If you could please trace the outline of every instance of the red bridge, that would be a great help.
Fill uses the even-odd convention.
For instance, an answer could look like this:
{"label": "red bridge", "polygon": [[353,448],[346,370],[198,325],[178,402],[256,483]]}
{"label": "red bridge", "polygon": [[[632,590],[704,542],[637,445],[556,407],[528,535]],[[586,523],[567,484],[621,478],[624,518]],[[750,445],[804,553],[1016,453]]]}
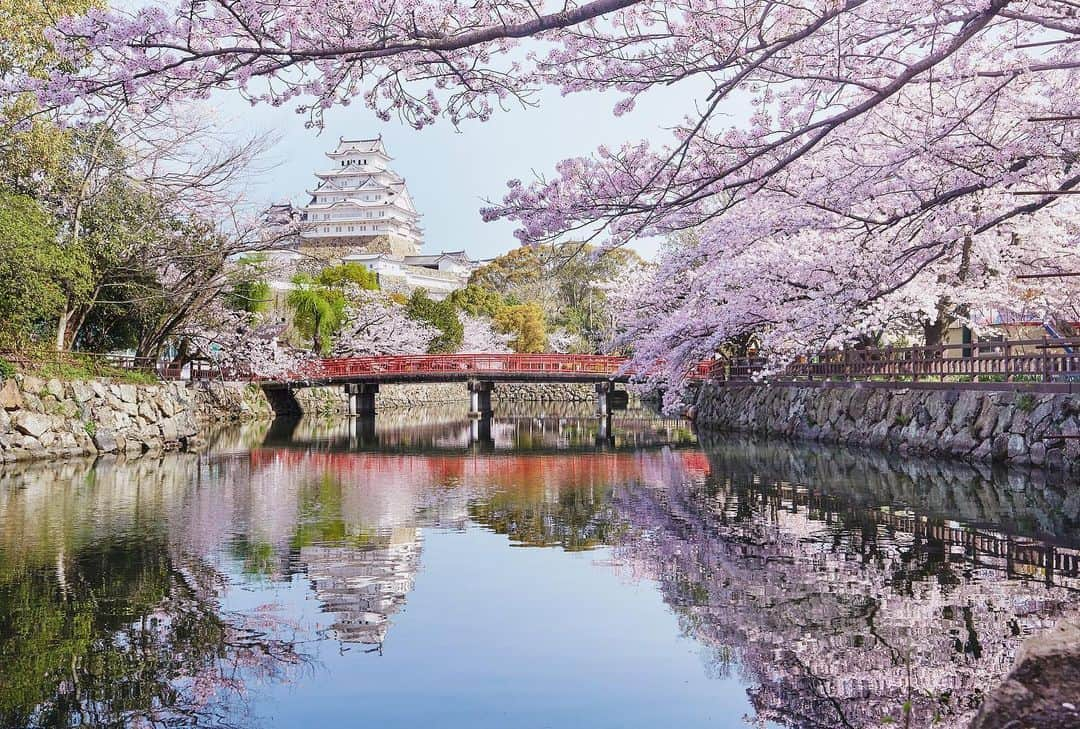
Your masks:
{"label": "red bridge", "polygon": [[[596,385],[598,414],[606,414],[613,405],[625,400],[625,394],[615,394],[614,383],[628,382],[633,373],[625,370],[627,358],[601,355],[545,354],[453,354],[439,355],[383,356],[313,360],[286,377],[262,379],[261,384],[271,397],[288,398],[288,392],[297,387],[343,385],[350,397],[351,414],[366,414],[374,412],[376,394],[381,384],[436,382],[458,382],[467,383],[471,397],[471,410],[480,414],[491,413],[491,392],[497,382],[547,382],[592,383]],[[708,373],[708,363],[704,363],[692,376],[701,377]],[[289,402],[283,402],[279,412],[289,407]]]}
{"label": "red bridge", "polygon": [[280,384],[307,384],[320,385],[354,383],[465,382],[478,379],[508,382],[627,382],[630,374],[621,372],[627,358],[598,355],[548,354],[451,354],[440,355],[380,356],[356,358],[332,358],[312,361]]}

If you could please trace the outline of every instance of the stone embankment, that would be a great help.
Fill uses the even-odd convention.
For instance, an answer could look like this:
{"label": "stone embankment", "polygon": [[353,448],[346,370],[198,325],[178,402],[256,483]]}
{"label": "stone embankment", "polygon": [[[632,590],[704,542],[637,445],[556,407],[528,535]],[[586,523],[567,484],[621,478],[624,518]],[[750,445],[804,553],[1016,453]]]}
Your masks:
{"label": "stone embankment", "polygon": [[[464,383],[424,383],[420,384],[392,384],[380,386],[376,401],[376,411],[414,408],[468,402],[468,391]],[[492,393],[492,401],[505,403],[524,402],[593,402],[596,398],[594,385],[587,383],[497,383]],[[309,415],[333,415],[347,412],[348,403],[343,387],[299,388],[293,392],[301,411]]]}
{"label": "stone embankment", "polygon": [[[134,454],[187,449],[200,445],[205,423],[232,420],[271,419],[275,413],[265,392],[256,385],[241,383],[178,383],[136,384],[101,381],[69,382],[24,375],[0,381],[0,462],[110,453]],[[469,402],[467,388],[461,383],[430,383],[419,385],[386,385],[380,388],[377,407],[380,411]],[[496,399],[505,402],[589,402],[595,397],[592,385],[512,385],[499,385],[495,391]],[[348,404],[342,387],[298,389],[294,393],[301,413],[308,415],[336,415],[345,412]]]}
{"label": "stone embankment", "polygon": [[198,402],[195,392],[178,383],[150,385],[118,384],[97,381],[64,382],[54,379],[45,380],[30,376],[17,376],[0,382],[0,460],[8,461],[116,452],[128,454],[186,448],[194,445],[198,437]]}
{"label": "stone embankment", "polygon": [[876,387],[868,385],[807,387],[767,385],[735,387],[707,384],[699,390],[692,415],[699,426],[710,429],[747,432],[816,441],[876,447],[905,454],[948,455],[972,462],[1003,463],[1080,470],[1080,395],[1009,391]]}
{"label": "stone embankment", "polygon": [[595,384],[587,383],[497,383],[491,397],[494,401],[511,402],[593,402],[596,398]]}

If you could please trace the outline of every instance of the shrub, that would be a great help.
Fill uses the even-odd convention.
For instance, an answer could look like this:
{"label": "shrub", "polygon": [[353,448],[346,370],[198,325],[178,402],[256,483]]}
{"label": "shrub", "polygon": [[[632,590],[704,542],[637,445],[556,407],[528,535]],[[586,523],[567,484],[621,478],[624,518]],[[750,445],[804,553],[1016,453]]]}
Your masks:
{"label": "shrub", "polygon": [[429,343],[428,353],[453,353],[461,346],[464,336],[464,330],[454,305],[449,299],[437,302],[431,299],[424,289],[416,289],[406,303],[406,313],[412,319],[425,322],[435,327],[440,333]]}
{"label": "shrub", "polygon": [[13,377],[16,373],[17,370],[14,364],[5,359],[0,356],[0,379],[5,379]]}
{"label": "shrub", "polygon": [[541,352],[545,350],[547,342],[546,320],[542,309],[534,303],[505,307],[494,317],[494,325],[496,330],[505,334],[511,334],[515,337],[509,342],[509,346],[516,352]]}
{"label": "shrub", "polygon": [[1017,397],[1015,401],[1016,408],[1022,412],[1028,413],[1032,411],[1036,404],[1036,399],[1031,393],[1020,393]]}

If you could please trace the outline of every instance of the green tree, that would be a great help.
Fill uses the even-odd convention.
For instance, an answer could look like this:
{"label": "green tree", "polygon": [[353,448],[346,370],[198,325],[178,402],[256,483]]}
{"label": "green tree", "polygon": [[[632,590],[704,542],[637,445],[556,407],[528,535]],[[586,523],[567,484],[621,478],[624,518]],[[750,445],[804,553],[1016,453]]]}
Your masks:
{"label": "green tree", "polygon": [[[540,307],[550,327],[562,329],[578,337],[577,348],[584,351],[603,350],[613,338],[613,318],[605,290],[630,269],[643,263],[635,252],[625,249],[616,249],[599,255],[595,248],[581,243],[523,247],[512,250],[473,272],[468,286],[500,297],[507,305],[533,303]],[[481,298],[477,293],[460,294],[466,303]]]}
{"label": "green tree", "polygon": [[312,277],[306,274],[299,274],[291,280],[295,287],[286,297],[286,304],[293,313],[294,323],[301,335],[312,342],[312,351],[323,354],[328,352],[332,338],[340,328],[343,322],[346,300],[341,291],[318,284]]}
{"label": "green tree", "polygon": [[347,262],[342,264],[328,267],[319,272],[315,278],[316,283],[325,287],[342,290],[352,283],[364,290],[380,290],[377,274],[361,264],[353,262]]}
{"label": "green tree", "polygon": [[454,291],[450,296],[451,302],[460,309],[470,315],[475,316],[485,315],[493,318],[507,303],[498,292],[478,284],[471,283],[465,287]]}
{"label": "green tree", "polygon": [[409,298],[406,304],[406,313],[411,319],[427,322],[441,332],[431,342],[428,349],[429,353],[450,353],[455,351],[462,345],[464,330],[454,305],[449,299],[438,301],[432,300],[424,289],[416,289]]}
{"label": "green tree", "polygon": [[231,308],[253,314],[263,314],[270,309],[273,302],[271,288],[265,277],[265,255],[249,255],[243,257],[238,261],[234,271],[235,282],[230,288],[226,297],[226,302]]}
{"label": "green tree", "polygon": [[545,316],[543,311],[537,303],[528,303],[519,305],[505,307],[496,314],[493,321],[496,331],[515,336],[508,344],[516,352],[542,352],[546,349],[547,337]]}
{"label": "green tree", "polygon": [[0,189],[0,279],[4,282],[0,289],[0,336],[10,344],[24,343],[53,327],[64,306],[69,291],[82,295],[85,291],[89,268],[87,260],[80,251],[67,249],[59,244],[56,221],[31,198]]}

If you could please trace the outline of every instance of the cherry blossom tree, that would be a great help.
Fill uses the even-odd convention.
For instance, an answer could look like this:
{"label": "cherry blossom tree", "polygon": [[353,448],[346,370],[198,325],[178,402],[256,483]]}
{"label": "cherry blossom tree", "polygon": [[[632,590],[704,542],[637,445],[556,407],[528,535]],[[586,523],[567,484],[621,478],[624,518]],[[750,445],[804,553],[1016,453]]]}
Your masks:
{"label": "cherry blossom tree", "polygon": [[[615,246],[642,236],[694,231],[694,241],[667,249],[654,273],[641,279],[624,317],[640,370],[678,381],[689,364],[752,332],[764,349],[782,353],[810,352],[909,330],[935,342],[950,323],[968,321],[976,308],[1028,301],[1051,310],[1071,293],[1058,279],[1021,283],[1020,272],[1075,270],[1077,164],[1080,106],[1076,92],[1080,25],[1074,4],[1060,0],[844,0],[658,2],[651,0],[597,0],[578,4],[495,2],[478,4],[310,0],[299,6],[272,1],[185,0],[174,14],[152,5],[132,12],[99,10],[61,23],[52,38],[60,54],[77,63],[44,79],[24,78],[10,88],[36,91],[44,105],[93,103],[118,93],[155,102],[227,87],[271,104],[295,103],[318,126],[324,109],[360,97],[384,119],[394,115],[419,128],[445,114],[454,123],[480,118],[546,84],[568,93],[609,91],[621,96],[613,112],[631,114],[639,97],[660,86],[680,85],[694,102],[667,142],[650,140],[608,147],[558,164],[555,177],[511,182],[504,200],[485,209],[484,217],[516,220],[523,242],[554,240],[567,233]],[[514,48],[530,35],[537,43],[528,54]]]}
{"label": "cherry blossom tree", "polygon": [[415,320],[407,316],[405,307],[395,302],[382,292],[362,290],[354,286],[348,293],[344,324],[332,348],[332,357],[356,357],[380,355],[421,354],[427,352],[429,343],[439,332],[427,323]]}
{"label": "cherry blossom tree", "polygon": [[250,377],[273,378],[291,376],[301,372],[315,357],[309,352],[290,347],[278,339],[286,327],[283,322],[260,322],[248,312],[225,306],[220,297],[209,302],[197,315],[177,330],[177,336],[187,357],[207,360],[222,372],[223,377]]}
{"label": "cherry blossom tree", "polygon": [[460,318],[463,326],[463,342],[458,351],[462,353],[508,353],[512,351],[508,344],[511,335],[497,333],[493,328],[491,318],[483,316],[471,316],[463,313]]}

